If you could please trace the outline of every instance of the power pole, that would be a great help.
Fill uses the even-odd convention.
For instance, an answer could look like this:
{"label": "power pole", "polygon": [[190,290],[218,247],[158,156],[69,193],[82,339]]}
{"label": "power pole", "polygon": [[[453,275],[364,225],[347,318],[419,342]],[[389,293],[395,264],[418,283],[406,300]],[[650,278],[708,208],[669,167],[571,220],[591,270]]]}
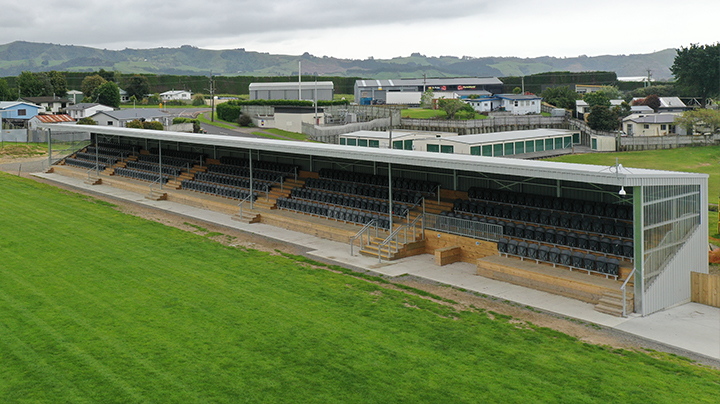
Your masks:
{"label": "power pole", "polygon": [[213,76],[211,70],[210,77],[210,87],[209,89],[211,97],[211,121],[214,122],[214,114],[215,100],[214,95],[215,89]]}
{"label": "power pole", "polygon": [[644,86],[644,87],[648,87],[650,86],[651,74],[652,70],[651,69],[647,69],[647,80],[645,85]]}

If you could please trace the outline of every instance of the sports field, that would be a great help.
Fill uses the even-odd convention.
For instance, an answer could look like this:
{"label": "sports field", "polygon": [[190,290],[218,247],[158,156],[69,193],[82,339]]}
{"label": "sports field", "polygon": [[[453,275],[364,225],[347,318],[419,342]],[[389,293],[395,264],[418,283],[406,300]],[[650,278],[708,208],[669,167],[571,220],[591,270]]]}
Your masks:
{"label": "sports field", "polygon": [[248,402],[271,403],[395,403],[561,402],[566,403],[716,403],[720,386],[720,373],[672,356],[618,350],[586,344],[563,334],[482,310],[458,310],[447,301],[433,301],[409,291],[389,289],[383,280],[354,274],[339,267],[327,267],[296,257],[224,246],[204,237],[118,212],[111,204],[0,172],[0,403],[227,403]]}

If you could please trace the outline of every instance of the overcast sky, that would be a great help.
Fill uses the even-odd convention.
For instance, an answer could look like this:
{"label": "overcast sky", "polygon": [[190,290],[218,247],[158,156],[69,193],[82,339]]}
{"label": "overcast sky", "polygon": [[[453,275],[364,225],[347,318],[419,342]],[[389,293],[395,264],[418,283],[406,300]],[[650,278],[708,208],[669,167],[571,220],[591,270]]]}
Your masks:
{"label": "overcast sky", "polygon": [[547,56],[566,57],[648,53],[697,43],[710,44],[720,41],[720,3],[716,0],[596,0],[592,1],[578,0],[353,0],[211,0],[206,2],[195,0],[152,1],[144,0],[69,0],[30,4],[13,0],[0,0],[0,44],[16,41],[29,41],[112,49],[174,47],[186,44],[208,49],[244,48],[249,51],[296,55],[308,52],[314,55],[357,59],[405,56],[417,51],[427,56],[511,56],[526,57]]}

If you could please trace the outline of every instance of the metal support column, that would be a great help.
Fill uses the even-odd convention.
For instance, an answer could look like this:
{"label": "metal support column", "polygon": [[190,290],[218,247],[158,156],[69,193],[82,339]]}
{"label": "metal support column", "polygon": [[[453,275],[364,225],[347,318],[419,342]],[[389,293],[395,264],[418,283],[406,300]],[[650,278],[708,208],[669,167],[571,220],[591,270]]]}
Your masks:
{"label": "metal support column", "polygon": [[643,202],[643,186],[635,186],[633,189],[633,216],[634,238],[634,267],[635,271],[634,284],[634,293],[635,311],[645,315],[644,300],[645,284],[643,263],[644,259],[643,247],[644,243],[644,225]]}
{"label": "metal support column", "polygon": [[159,182],[161,191],[163,189],[162,172],[162,151],[161,142],[162,141],[158,140],[158,144],[159,162],[159,170],[160,178]]}
{"label": "metal support column", "polygon": [[[48,150],[49,157],[48,158],[48,166],[49,168],[52,164],[52,148],[51,135],[52,137],[51,129],[48,128],[47,130]],[[0,131],[1,133],[1,129]]]}
{"label": "metal support column", "polygon": [[254,206],[253,195],[253,177],[252,156],[252,151],[250,150],[248,154],[249,158],[249,163],[250,183],[250,206],[252,210]]}

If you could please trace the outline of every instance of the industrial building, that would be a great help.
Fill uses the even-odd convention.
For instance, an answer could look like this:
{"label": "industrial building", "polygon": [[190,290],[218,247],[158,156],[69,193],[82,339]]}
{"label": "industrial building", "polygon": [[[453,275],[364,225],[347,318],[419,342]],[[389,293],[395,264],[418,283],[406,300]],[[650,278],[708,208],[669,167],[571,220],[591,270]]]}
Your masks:
{"label": "industrial building", "polygon": [[316,82],[313,81],[309,82],[271,82],[249,83],[249,100],[256,100],[261,99],[266,100],[307,100],[332,101],[334,94],[334,83],[331,81],[324,81]]}
{"label": "industrial building", "polygon": [[480,96],[490,93],[495,94],[503,92],[503,83],[496,77],[480,78],[436,78],[418,79],[356,80],[354,90],[355,102],[362,105],[377,104],[419,104],[422,93],[429,89],[433,90],[435,98],[454,98],[454,93],[461,90],[464,97],[475,91]]}

